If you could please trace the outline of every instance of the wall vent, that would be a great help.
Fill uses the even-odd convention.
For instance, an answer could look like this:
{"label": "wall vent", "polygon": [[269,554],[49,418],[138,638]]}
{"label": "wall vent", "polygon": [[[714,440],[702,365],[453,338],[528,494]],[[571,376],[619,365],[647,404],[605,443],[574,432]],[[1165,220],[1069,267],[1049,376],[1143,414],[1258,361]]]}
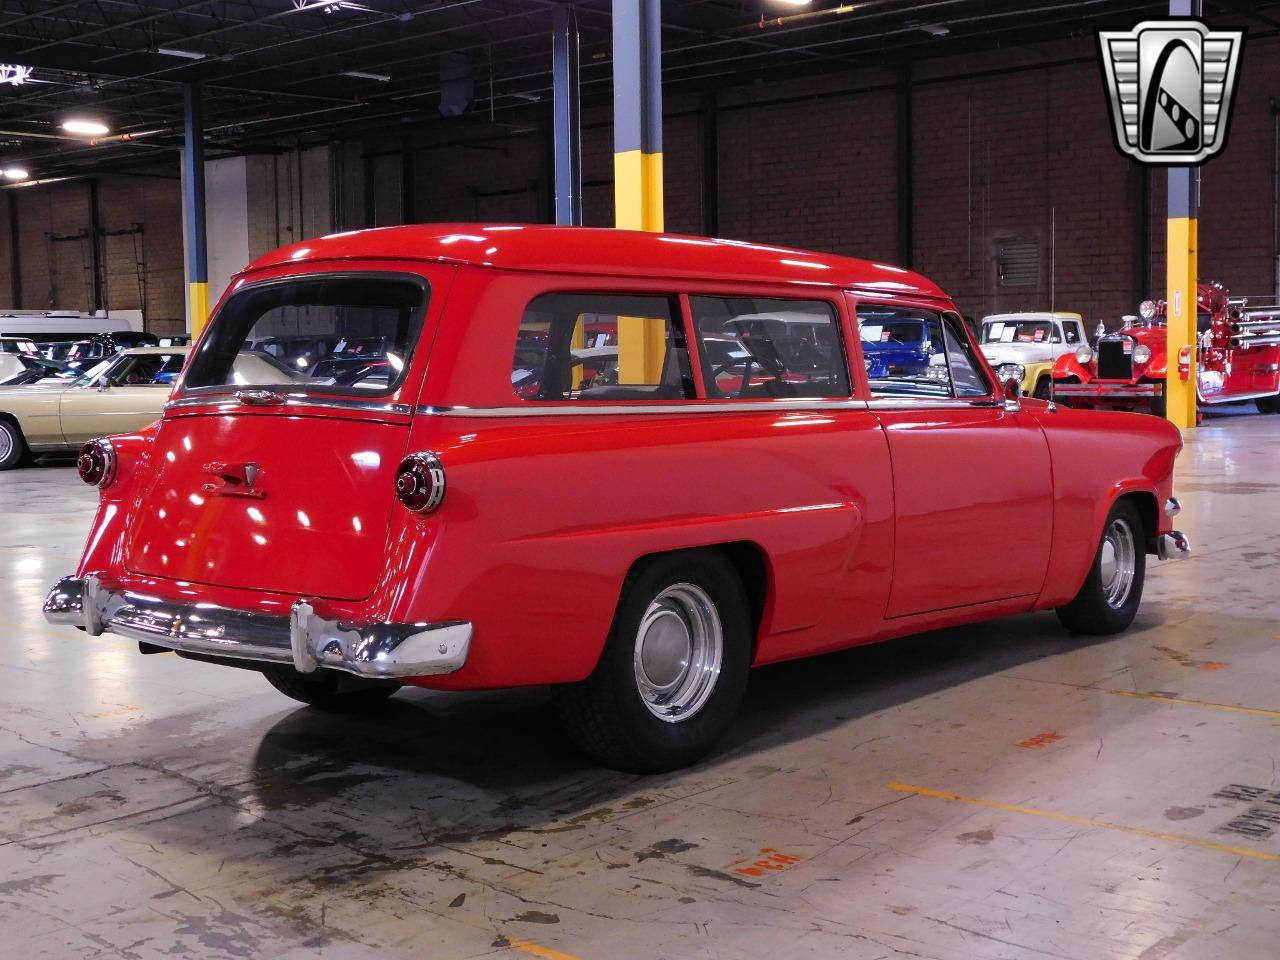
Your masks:
{"label": "wall vent", "polygon": [[998,241],[997,270],[999,287],[1038,285],[1040,278],[1040,245],[1037,238],[1011,238]]}

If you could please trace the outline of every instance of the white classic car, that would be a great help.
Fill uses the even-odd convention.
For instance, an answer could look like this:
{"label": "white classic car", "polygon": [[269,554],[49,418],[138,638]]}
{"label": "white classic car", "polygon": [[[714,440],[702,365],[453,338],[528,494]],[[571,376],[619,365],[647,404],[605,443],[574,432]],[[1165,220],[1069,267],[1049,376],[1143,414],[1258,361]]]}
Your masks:
{"label": "white classic car", "polygon": [[1052,368],[1058,356],[1072,352],[1080,345],[1088,342],[1081,314],[1065,312],[1026,312],[991,315],[983,319],[979,337],[982,350],[1001,380],[1015,378],[1020,381],[1022,395],[1049,398]]}

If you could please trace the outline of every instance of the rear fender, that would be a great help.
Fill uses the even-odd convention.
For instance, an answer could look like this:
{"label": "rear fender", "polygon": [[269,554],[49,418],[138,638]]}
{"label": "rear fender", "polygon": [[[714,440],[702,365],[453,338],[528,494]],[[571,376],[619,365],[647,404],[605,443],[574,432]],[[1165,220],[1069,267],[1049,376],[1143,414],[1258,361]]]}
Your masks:
{"label": "rear fender", "polygon": [[90,572],[119,571],[122,565],[128,515],[139,494],[139,478],[147,475],[148,462],[160,424],[158,421],[135,433],[104,437],[114,448],[117,462],[114,481],[100,490],[98,506],[76,574],[81,577]]}

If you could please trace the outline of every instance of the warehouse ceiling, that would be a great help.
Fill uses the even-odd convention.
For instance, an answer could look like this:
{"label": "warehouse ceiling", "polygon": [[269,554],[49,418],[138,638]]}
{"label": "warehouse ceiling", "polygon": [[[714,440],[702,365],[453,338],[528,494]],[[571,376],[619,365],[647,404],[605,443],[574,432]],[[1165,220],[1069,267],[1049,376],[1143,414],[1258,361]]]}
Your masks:
{"label": "warehouse ceiling", "polygon": [[[0,0],[0,63],[30,69],[21,84],[0,83],[0,167],[19,165],[36,179],[111,169],[172,169],[182,136],[183,84],[201,83],[210,155],[266,148],[284,139],[353,135],[362,129],[449,122],[441,95],[442,86],[467,105],[462,113],[522,122],[550,110],[550,34],[553,0]],[[955,0],[786,3],[781,0],[669,0],[663,5],[664,81],[669,92],[809,74],[839,73],[862,67],[1087,35],[1100,25],[1123,24],[1167,11],[1167,3],[1132,0]],[[574,5],[580,19],[583,102],[602,101],[610,95],[610,0],[582,0]],[[1280,2],[1206,2],[1206,13],[1269,32],[1280,28]],[[95,119],[110,129],[93,143],[61,127],[68,118]]]}

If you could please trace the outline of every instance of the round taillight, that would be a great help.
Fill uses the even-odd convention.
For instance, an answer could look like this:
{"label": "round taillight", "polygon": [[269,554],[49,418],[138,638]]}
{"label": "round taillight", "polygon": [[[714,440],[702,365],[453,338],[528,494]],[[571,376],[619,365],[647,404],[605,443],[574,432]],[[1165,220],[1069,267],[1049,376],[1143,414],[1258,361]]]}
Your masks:
{"label": "round taillight", "polygon": [[100,438],[87,442],[81,449],[77,463],[79,475],[84,482],[101,488],[109,485],[115,477],[117,460],[114,447],[108,439]]}
{"label": "round taillight", "polygon": [[435,454],[427,452],[411,454],[399,466],[396,476],[396,495],[407,508],[416,512],[427,513],[434,511],[441,503],[445,494],[446,482],[443,464]]}

